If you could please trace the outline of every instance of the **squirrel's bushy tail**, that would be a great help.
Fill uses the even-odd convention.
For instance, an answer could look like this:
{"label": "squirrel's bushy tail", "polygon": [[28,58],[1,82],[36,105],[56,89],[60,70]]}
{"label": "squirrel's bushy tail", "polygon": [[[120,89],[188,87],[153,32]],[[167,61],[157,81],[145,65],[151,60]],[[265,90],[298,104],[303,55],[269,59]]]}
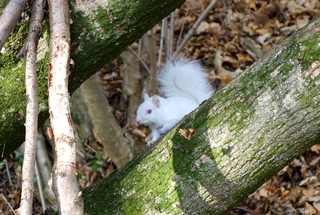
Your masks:
{"label": "squirrel's bushy tail", "polygon": [[158,76],[159,86],[162,93],[164,97],[183,97],[194,100],[199,104],[213,95],[215,91],[211,86],[204,70],[196,61],[190,61],[183,59],[178,59],[174,60],[167,60],[166,64],[160,69]]}

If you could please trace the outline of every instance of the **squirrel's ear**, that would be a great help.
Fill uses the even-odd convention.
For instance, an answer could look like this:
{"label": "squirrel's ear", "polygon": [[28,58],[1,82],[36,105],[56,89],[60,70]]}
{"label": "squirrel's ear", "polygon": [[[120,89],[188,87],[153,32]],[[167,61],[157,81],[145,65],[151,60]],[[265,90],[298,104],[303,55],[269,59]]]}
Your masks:
{"label": "squirrel's ear", "polygon": [[148,98],[149,100],[149,97],[147,93],[145,93],[144,96],[144,97],[145,102]]}
{"label": "squirrel's ear", "polygon": [[160,108],[160,101],[157,95],[154,95],[152,99],[153,104],[157,107]]}

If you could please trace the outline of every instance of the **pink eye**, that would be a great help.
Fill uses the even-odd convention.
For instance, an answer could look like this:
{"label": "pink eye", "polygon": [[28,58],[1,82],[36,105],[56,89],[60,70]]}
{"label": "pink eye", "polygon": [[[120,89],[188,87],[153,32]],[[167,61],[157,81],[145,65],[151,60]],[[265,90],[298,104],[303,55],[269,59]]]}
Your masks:
{"label": "pink eye", "polygon": [[147,114],[151,114],[152,112],[151,108],[150,110],[149,108],[147,111]]}

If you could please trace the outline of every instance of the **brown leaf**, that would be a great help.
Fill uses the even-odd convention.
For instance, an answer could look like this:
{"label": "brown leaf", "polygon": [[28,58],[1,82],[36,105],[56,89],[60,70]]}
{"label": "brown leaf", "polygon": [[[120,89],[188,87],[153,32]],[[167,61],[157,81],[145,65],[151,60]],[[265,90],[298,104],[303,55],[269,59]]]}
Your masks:
{"label": "brown leaf", "polygon": [[300,160],[296,159],[290,164],[294,167],[302,167],[304,165]]}
{"label": "brown leaf", "polygon": [[135,128],[129,131],[131,132],[131,133],[143,138],[147,137],[146,136],[146,134],[142,131],[139,129]]}
{"label": "brown leaf", "polygon": [[228,52],[234,53],[238,53],[239,52],[236,46],[230,43],[226,43],[228,44],[225,44],[225,48],[226,48]]}
{"label": "brown leaf", "polygon": [[317,145],[313,145],[311,148],[311,151],[316,152],[318,154],[320,154],[320,144],[315,144]]}
{"label": "brown leaf", "polygon": [[284,167],[283,169],[278,172],[278,175],[283,175],[287,173],[287,170],[289,166]]}
{"label": "brown leaf", "polygon": [[307,199],[304,200],[306,200],[310,197],[314,196],[315,192],[315,188],[313,187],[310,187],[302,189],[303,197]]}
{"label": "brown leaf", "polygon": [[227,84],[232,81],[232,78],[229,76],[223,76],[222,78],[221,76],[221,81],[222,79],[223,83]]}
{"label": "brown leaf", "polygon": [[123,68],[124,67],[120,67],[119,74],[120,74],[120,78],[123,78],[124,77]]}
{"label": "brown leaf", "polygon": [[259,29],[258,29],[254,32],[259,35],[263,35],[269,33],[270,33],[268,29],[263,28]]}
{"label": "brown leaf", "polygon": [[320,157],[318,157],[315,159],[311,162],[310,162],[309,166],[311,167],[315,167],[318,166],[320,159]]}
{"label": "brown leaf", "polygon": [[190,134],[188,138],[190,140],[194,135],[195,137],[196,132],[195,129],[191,128],[189,128],[189,130]]}
{"label": "brown leaf", "polygon": [[259,24],[263,25],[267,23],[269,20],[269,19],[268,15],[263,13],[259,11],[258,11],[256,15],[255,14],[255,18],[254,20],[255,24],[259,25]]}
{"label": "brown leaf", "polygon": [[308,200],[308,201],[313,202],[320,202],[320,196],[311,196],[313,197],[309,197]]}
{"label": "brown leaf", "polygon": [[15,190],[14,189],[13,194],[9,194],[9,198],[14,199],[12,200],[16,203],[14,204],[19,204],[20,202],[21,190],[19,189],[20,190]]}
{"label": "brown leaf", "polygon": [[205,32],[209,27],[209,26],[208,22],[204,21],[202,21],[196,30],[196,34],[199,34]]}
{"label": "brown leaf", "polygon": [[282,193],[281,197],[287,197],[289,195],[290,191],[285,189],[284,187],[281,187],[281,193]]}
{"label": "brown leaf", "polygon": [[188,137],[189,131],[186,129],[179,129],[179,132],[180,136],[186,138],[184,139],[188,139]]}
{"label": "brown leaf", "polygon": [[241,53],[237,53],[236,55],[238,59],[241,63],[245,63],[248,62],[253,63],[254,62],[252,58],[248,55],[243,54]]}
{"label": "brown leaf", "polygon": [[307,202],[306,203],[306,209],[307,209],[309,213],[308,214],[312,215],[317,213],[317,210],[311,205]]}
{"label": "brown leaf", "polygon": [[298,14],[302,13],[307,11],[307,9],[301,5],[296,3],[295,1],[289,1],[287,5],[287,7],[289,11],[289,12],[291,15]]}
{"label": "brown leaf", "polygon": [[320,211],[320,202],[313,202],[313,206],[319,213]]}
{"label": "brown leaf", "polygon": [[310,177],[309,177],[301,181],[299,185],[301,186],[306,185],[311,185],[316,183],[317,181],[317,180],[316,176],[312,176]]}
{"label": "brown leaf", "polygon": [[287,198],[289,199],[287,200],[296,201],[302,196],[302,189],[299,187],[295,187],[297,188],[292,189],[289,194]]}
{"label": "brown leaf", "polygon": [[208,28],[208,32],[212,34],[216,35],[221,31],[221,27],[219,23],[215,22],[213,22],[209,24]]}

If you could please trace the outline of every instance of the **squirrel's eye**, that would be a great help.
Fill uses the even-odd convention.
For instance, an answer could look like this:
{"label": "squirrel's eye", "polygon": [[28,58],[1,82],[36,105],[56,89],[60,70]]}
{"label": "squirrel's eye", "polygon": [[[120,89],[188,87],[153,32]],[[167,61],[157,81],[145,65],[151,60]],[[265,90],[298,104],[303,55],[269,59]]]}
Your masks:
{"label": "squirrel's eye", "polygon": [[147,114],[151,114],[152,110],[150,109],[148,109],[147,112]]}

